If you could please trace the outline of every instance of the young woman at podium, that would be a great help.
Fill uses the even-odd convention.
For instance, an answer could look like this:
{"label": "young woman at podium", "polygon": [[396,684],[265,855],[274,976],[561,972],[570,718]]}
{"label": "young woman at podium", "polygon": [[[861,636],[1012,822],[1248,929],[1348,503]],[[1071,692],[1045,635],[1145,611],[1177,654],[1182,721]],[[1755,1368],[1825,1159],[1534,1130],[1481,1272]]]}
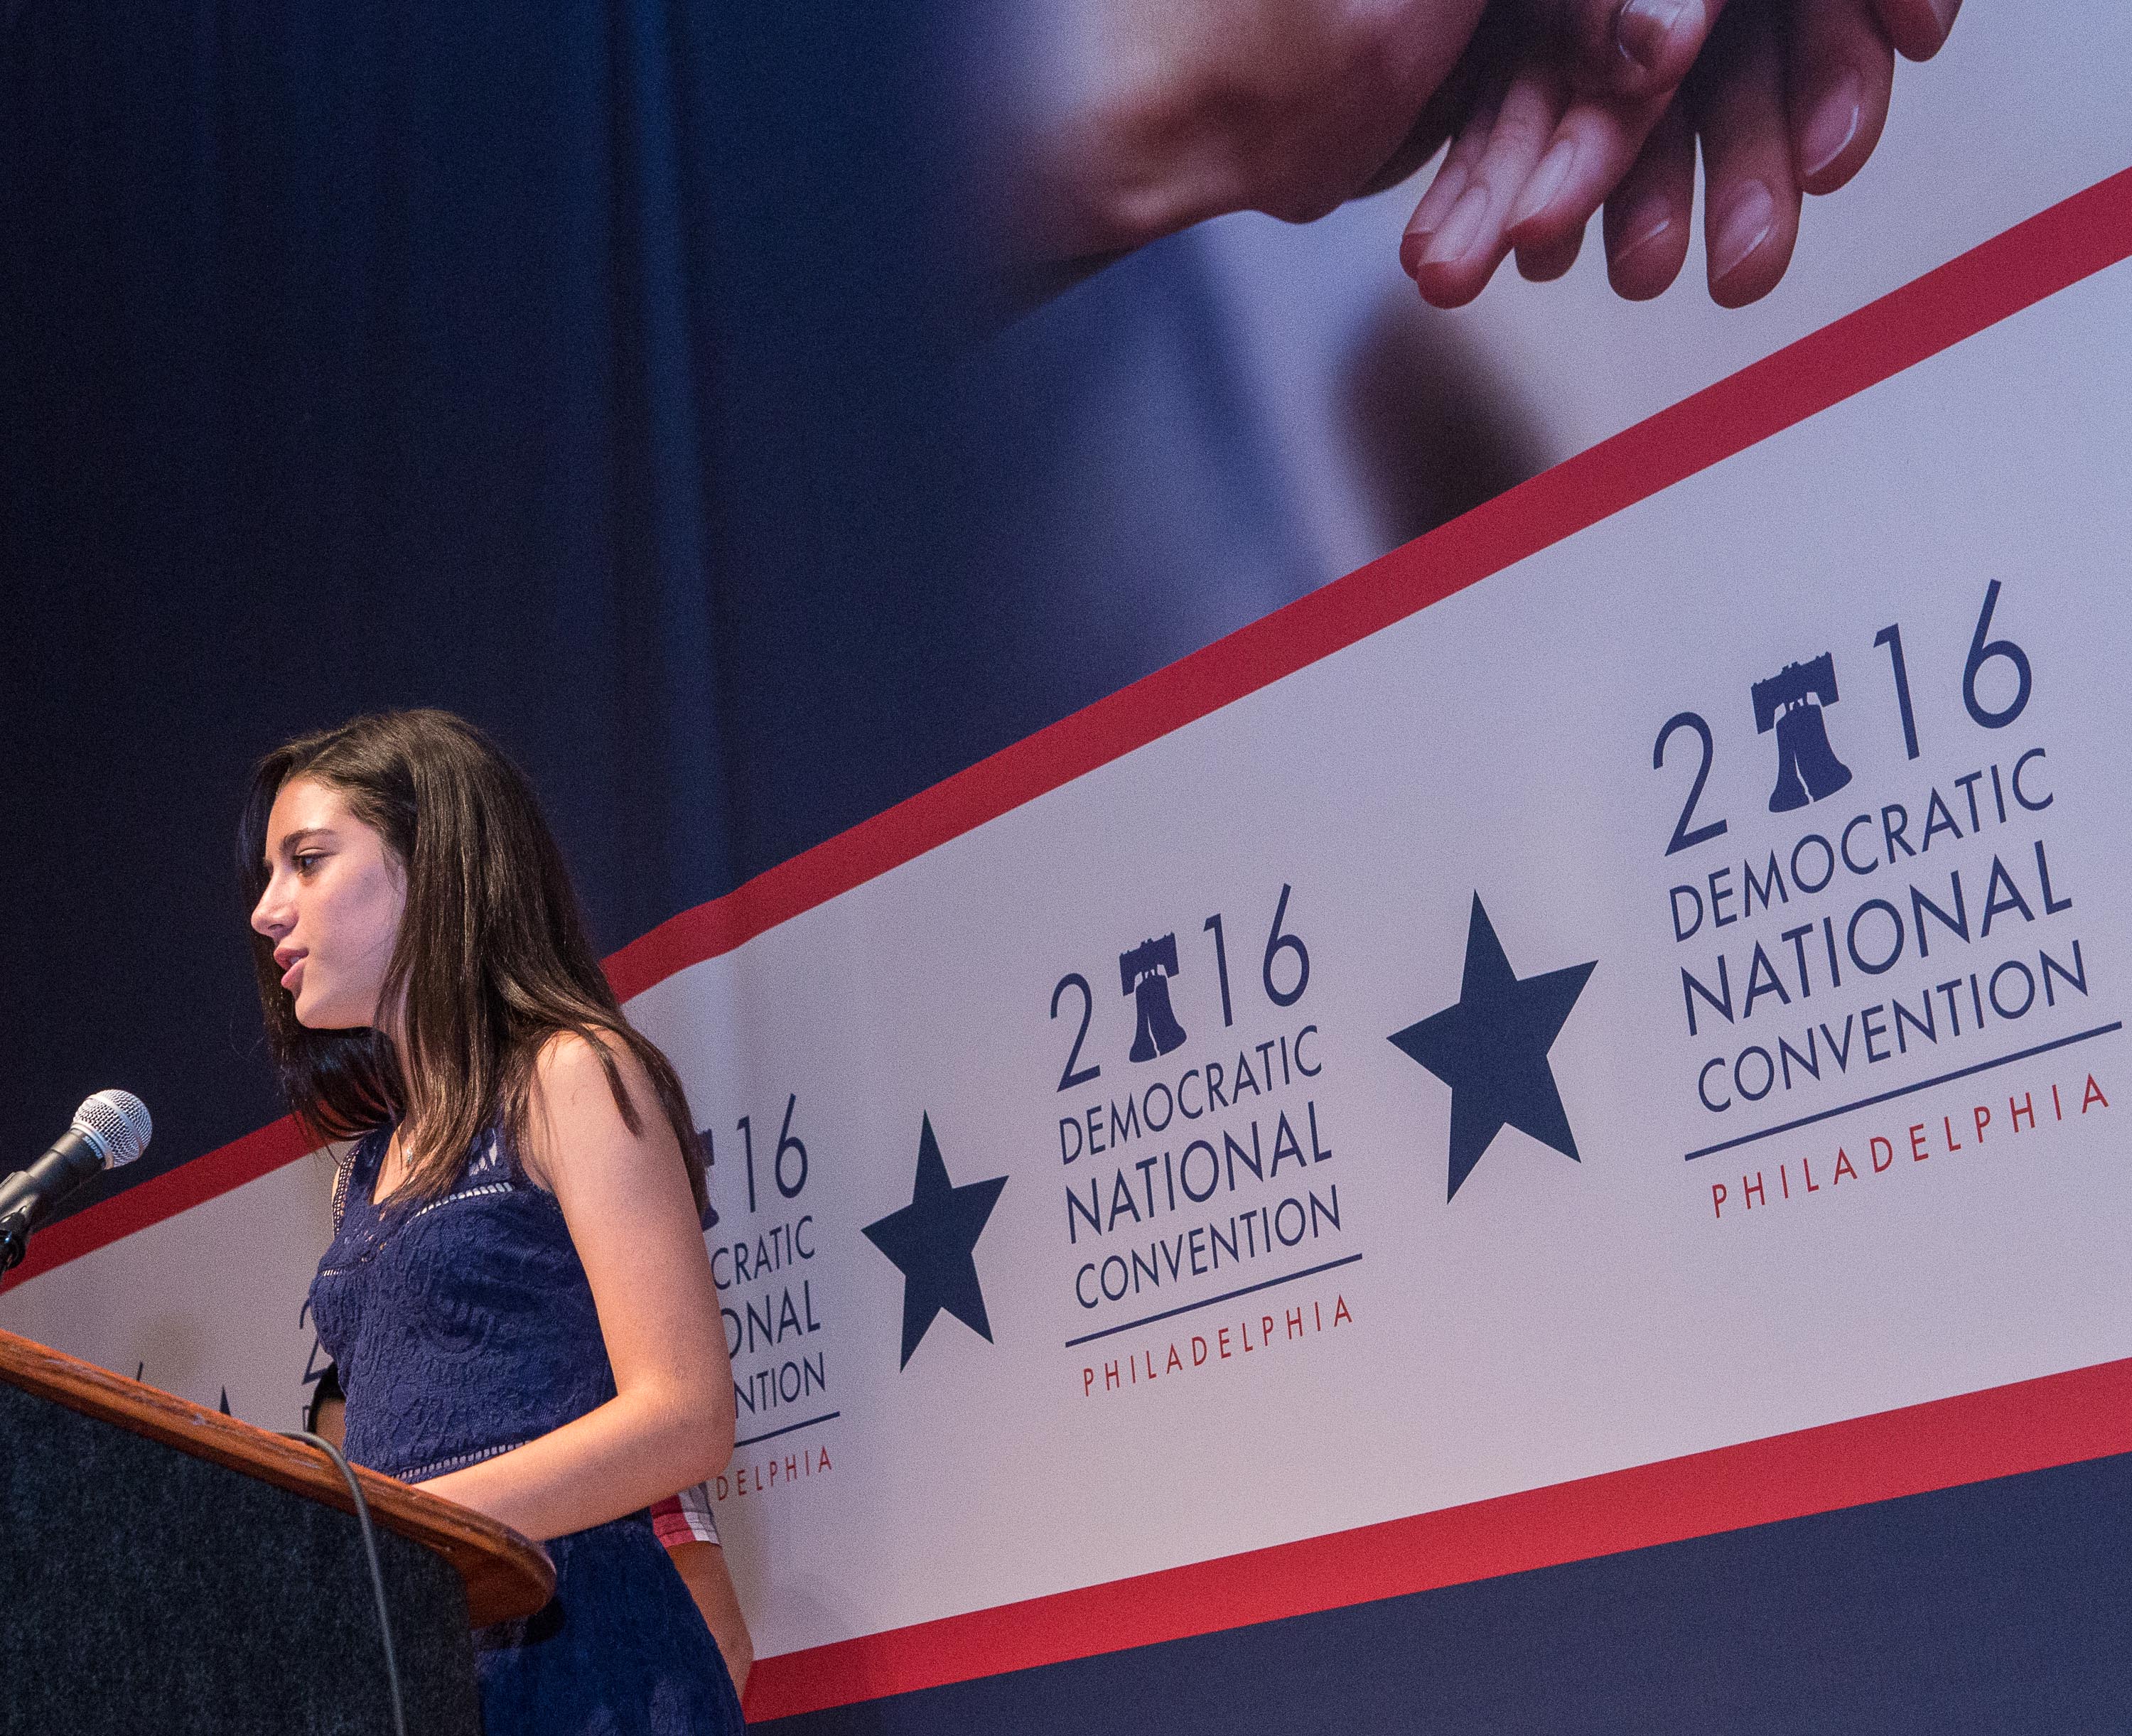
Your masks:
{"label": "young woman at podium", "polygon": [[449,713],[417,711],[366,717],[277,748],[255,768],[240,837],[268,1044],[295,1112],[324,1139],[351,1141],[334,1181],[336,1232],[310,1291],[313,1319],[346,1387],[348,1458],[487,1513],[547,1544],[558,1571],[556,1599],[539,1615],[476,1635],[484,1723],[495,1735],[741,1731],[741,1711],[718,1649],[645,1510],[720,1470],[730,1453],[734,1417],[723,1332],[701,1230],[703,1163],[680,1086],[666,1057],[627,1024],[588,942],[563,861],[524,778],[480,732]]}

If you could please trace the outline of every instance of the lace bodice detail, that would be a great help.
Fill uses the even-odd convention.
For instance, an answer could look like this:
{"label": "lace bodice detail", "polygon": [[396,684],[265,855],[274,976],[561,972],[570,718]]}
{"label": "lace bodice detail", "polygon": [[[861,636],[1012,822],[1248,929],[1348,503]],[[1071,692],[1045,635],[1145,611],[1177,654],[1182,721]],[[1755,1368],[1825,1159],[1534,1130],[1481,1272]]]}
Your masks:
{"label": "lace bodice detail", "polygon": [[339,1227],[310,1288],[311,1314],[322,1345],[338,1364],[347,1394],[346,1450],[350,1460],[415,1482],[508,1451],[595,1408],[616,1393],[588,1284],[555,1196],[532,1182],[497,1133],[478,1141],[453,1188],[435,1200],[397,1195],[380,1211],[372,1196],[391,1130],[381,1128],[357,1143],[339,1180]]}

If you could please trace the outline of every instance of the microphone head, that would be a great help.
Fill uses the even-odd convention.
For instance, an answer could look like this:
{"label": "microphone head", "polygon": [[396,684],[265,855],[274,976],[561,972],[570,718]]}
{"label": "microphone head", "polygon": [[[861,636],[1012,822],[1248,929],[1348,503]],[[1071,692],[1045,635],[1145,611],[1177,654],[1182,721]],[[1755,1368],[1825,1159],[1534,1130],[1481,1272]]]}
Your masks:
{"label": "microphone head", "polygon": [[84,1135],[102,1155],[106,1169],[121,1167],[137,1159],[146,1148],[153,1132],[149,1111],[138,1098],[124,1090],[111,1089],[97,1092],[81,1105],[73,1121],[73,1129]]}

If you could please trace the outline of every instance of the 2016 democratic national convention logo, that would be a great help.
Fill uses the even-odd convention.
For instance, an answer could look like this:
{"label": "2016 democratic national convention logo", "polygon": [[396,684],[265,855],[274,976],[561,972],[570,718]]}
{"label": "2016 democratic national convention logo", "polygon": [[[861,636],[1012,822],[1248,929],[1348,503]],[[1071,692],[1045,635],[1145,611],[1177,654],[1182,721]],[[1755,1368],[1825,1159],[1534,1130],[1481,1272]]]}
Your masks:
{"label": "2016 democratic national convention logo", "polygon": [[[1709,813],[1703,799],[1723,731],[1729,751],[1748,745],[1742,731],[1683,709],[1658,729],[1650,765],[1667,776],[1693,768],[1663,859],[1696,869],[1662,883],[1663,939],[1678,971],[1677,1024],[1665,1047],[1708,1134],[1687,1151],[1711,1222],[1728,1225],[1781,1204],[1822,1203],[1933,1159],[1990,1160],[2048,1126],[2092,1119],[2110,1107],[2107,1086],[2086,1066],[2081,1047],[2121,1028],[2100,1003],[2061,837],[2073,823],[2077,795],[2061,788],[2035,702],[2048,680],[2001,619],[2019,595],[1991,579],[1981,598],[1938,599],[1944,607],[1976,609],[1962,665],[1912,669],[1900,620],[1860,644],[1817,650],[1754,683],[1747,697],[1755,735],[1775,746],[1770,792],[1760,813]],[[1868,678],[1886,684],[1893,727],[1878,736],[1841,725],[1843,694]],[[1917,686],[1928,681],[1952,689],[1933,715],[1962,719],[1936,738],[1919,724]]]}
{"label": "2016 democratic national convention logo", "polygon": [[714,1127],[699,1130],[716,1177],[722,1149],[730,1172],[737,1156],[740,1198],[709,1215],[708,1239],[732,1375],[737,1425],[734,1458],[712,1485],[718,1499],[771,1493],[833,1472],[835,1461],[817,1431],[840,1417],[833,1383],[830,1322],[816,1289],[815,1273],[828,1240],[806,1198],[814,1166],[799,1127],[801,1100],[793,1091],[786,1095],[776,1137],[758,1142],[752,1115],[741,1115],[727,1131]]}
{"label": "2016 democratic national convention logo", "polygon": [[[1133,1036],[1121,1053],[1102,1053],[1092,1035],[1098,991],[1079,969],[1059,976],[1048,1000],[1047,1020],[1068,1037],[1054,1091],[1072,1106],[1056,1118],[1058,1163],[1064,1173],[1062,1282],[1085,1326],[1065,1339],[1075,1391],[1092,1398],[1210,1371],[1352,1326],[1352,1306],[1332,1275],[1358,1261],[1326,1106],[1324,1043],[1306,1007],[1313,982],[1311,948],[1290,918],[1298,889],[1284,881],[1261,909],[1242,916],[1258,951],[1256,971],[1231,955],[1235,912],[1212,911],[1189,928],[1140,938],[1116,954],[1117,995],[1133,1008]],[[1171,985],[1192,976],[1203,985],[1190,1025],[1180,1013]]]}

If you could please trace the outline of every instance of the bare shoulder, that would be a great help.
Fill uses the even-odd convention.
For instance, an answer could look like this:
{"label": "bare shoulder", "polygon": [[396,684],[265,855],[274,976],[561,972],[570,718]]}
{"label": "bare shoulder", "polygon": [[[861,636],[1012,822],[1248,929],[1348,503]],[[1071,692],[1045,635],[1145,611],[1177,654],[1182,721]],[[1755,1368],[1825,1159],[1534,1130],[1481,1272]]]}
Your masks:
{"label": "bare shoulder", "polygon": [[596,1042],[572,1031],[559,1031],[549,1035],[536,1054],[534,1067],[534,1086],[538,1096],[564,1101],[593,1093],[612,1102],[608,1067],[616,1069],[634,1100],[652,1086],[641,1063],[626,1043],[603,1033]]}
{"label": "bare shoulder", "polygon": [[[664,1153],[674,1138],[665,1120],[655,1088],[641,1062],[625,1043],[604,1034],[596,1042],[572,1032],[559,1032],[545,1040],[534,1062],[529,1132],[533,1149],[526,1154],[535,1179],[552,1187],[556,1174],[576,1154],[598,1150],[610,1159],[631,1147]],[[640,1130],[631,1132],[615,1097],[609,1067],[629,1098]]]}

